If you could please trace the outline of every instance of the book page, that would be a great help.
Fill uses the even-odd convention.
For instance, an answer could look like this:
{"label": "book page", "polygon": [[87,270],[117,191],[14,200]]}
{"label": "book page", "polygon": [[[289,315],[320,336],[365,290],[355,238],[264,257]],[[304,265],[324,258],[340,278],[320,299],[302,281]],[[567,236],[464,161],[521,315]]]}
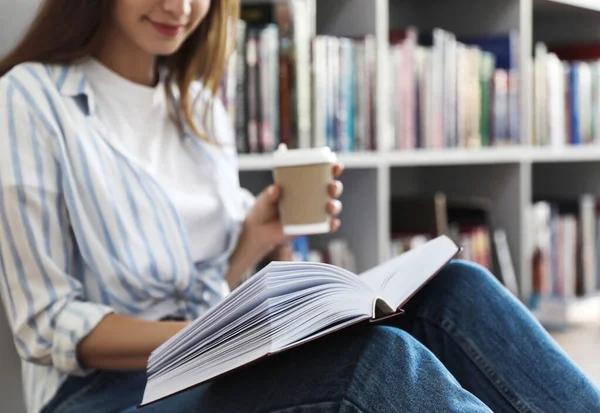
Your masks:
{"label": "book page", "polygon": [[419,247],[402,254],[375,267],[359,275],[362,280],[374,290],[379,292],[392,307],[397,309],[401,306],[450,261],[457,255],[460,249],[451,239],[445,236],[440,236]]}
{"label": "book page", "polygon": [[376,294],[363,283],[355,274],[327,264],[289,262],[273,262],[226,297],[207,312],[152,352],[148,362],[147,373],[148,377],[142,404],[147,404],[189,387],[212,379],[217,376],[284,349],[347,325],[372,317],[372,305]]}

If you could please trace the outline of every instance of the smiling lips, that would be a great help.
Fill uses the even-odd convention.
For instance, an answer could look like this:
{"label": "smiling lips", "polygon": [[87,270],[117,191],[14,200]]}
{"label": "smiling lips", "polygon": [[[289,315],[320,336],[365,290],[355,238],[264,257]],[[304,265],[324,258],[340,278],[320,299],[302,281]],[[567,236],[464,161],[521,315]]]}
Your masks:
{"label": "smiling lips", "polygon": [[155,22],[151,20],[149,20],[150,22],[158,32],[165,36],[170,37],[175,37],[183,30],[183,26],[179,25],[172,25],[161,23]]}

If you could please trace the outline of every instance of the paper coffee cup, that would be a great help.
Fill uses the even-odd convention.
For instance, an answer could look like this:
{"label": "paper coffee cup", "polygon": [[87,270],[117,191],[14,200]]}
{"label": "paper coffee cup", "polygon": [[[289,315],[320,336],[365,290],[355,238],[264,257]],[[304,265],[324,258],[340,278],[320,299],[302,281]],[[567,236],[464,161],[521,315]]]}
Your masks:
{"label": "paper coffee cup", "polygon": [[281,144],[273,154],[273,174],[274,180],[281,190],[281,196],[279,204],[279,211],[284,233],[293,236],[326,233],[330,231],[331,219],[327,211],[327,204],[331,199],[327,186],[332,182],[332,168],[337,159],[336,155],[327,147],[304,149],[288,149],[285,144]]}

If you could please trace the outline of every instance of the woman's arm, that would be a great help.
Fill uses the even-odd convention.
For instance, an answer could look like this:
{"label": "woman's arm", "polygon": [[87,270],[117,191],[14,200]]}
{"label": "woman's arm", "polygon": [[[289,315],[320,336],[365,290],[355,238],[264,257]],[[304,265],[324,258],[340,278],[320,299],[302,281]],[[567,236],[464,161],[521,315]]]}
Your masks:
{"label": "woman's arm", "polygon": [[235,289],[240,283],[244,275],[268,254],[284,241],[285,237],[278,217],[277,204],[280,192],[276,186],[271,185],[258,195],[251,209],[244,220],[237,246],[230,259],[226,279],[231,289]]}
{"label": "woman's arm", "polygon": [[[237,288],[246,273],[268,254],[292,239],[284,235],[278,212],[278,203],[280,196],[280,189],[275,185],[270,185],[256,199],[243,224],[242,231],[236,249],[230,258],[229,269],[226,275],[226,279],[231,289]],[[331,232],[336,232],[341,223],[337,217],[342,209],[342,205],[338,198],[342,195],[343,187],[340,181],[332,181],[328,189],[330,195],[333,199],[326,206],[328,212],[331,216]],[[332,171],[332,178],[337,178],[344,172],[342,164],[335,164]],[[289,250],[283,250],[288,256],[292,256]]]}
{"label": "woman's arm", "polygon": [[[33,364],[51,365],[65,374],[81,374],[88,368],[111,369],[144,369],[150,352],[184,327],[185,323],[164,323],[143,321],[118,315],[108,306],[87,301],[84,288],[79,279],[69,273],[74,248],[60,178],[60,162],[55,153],[54,141],[60,131],[52,129],[53,122],[44,121],[23,96],[21,90],[6,77],[0,79],[0,182],[0,292],[14,337],[15,346],[22,359]],[[38,85],[29,91],[35,98],[46,99]]]}
{"label": "woman's arm", "polygon": [[91,333],[80,342],[77,351],[79,361],[84,367],[108,370],[142,370],[146,368],[148,358],[151,352],[186,326],[189,322],[168,322],[146,321],[130,317],[113,314],[109,314],[101,321]]}
{"label": "woman's arm", "polygon": [[263,253],[252,245],[250,241],[251,238],[246,230],[243,230],[238,241],[237,246],[230,259],[227,273],[225,278],[231,290],[237,288],[240,284],[247,272],[253,268],[263,257]]}

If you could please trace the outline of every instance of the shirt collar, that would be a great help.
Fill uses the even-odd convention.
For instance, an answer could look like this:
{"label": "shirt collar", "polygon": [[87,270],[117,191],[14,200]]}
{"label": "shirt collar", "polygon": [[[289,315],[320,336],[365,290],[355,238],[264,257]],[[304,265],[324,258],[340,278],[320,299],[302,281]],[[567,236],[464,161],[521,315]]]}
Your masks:
{"label": "shirt collar", "polygon": [[[77,62],[56,66],[51,69],[51,75],[54,81],[56,87],[60,94],[64,96],[80,100],[83,105],[83,109],[88,116],[95,114],[97,107],[93,91],[88,80],[85,72],[81,66],[82,60]],[[174,88],[174,103],[177,107],[178,94],[176,88]]]}
{"label": "shirt collar", "polygon": [[87,115],[93,115],[96,111],[96,105],[92,89],[84,72],[78,63],[72,63],[59,66],[53,71],[52,76],[56,87],[60,94],[64,96],[70,97],[81,100],[84,104],[83,108]]}
{"label": "shirt collar", "polygon": [[[61,95],[72,98],[78,101],[79,105],[87,116],[93,116],[97,110],[97,106],[93,90],[89,82],[85,72],[81,66],[82,61],[50,67],[49,71],[57,89]],[[182,137],[186,139],[196,135],[186,122],[182,121]],[[196,104],[196,99],[202,99],[202,89],[198,82],[192,90],[192,98]],[[178,107],[179,93],[177,88],[173,86],[173,91],[172,102],[174,108]]]}

